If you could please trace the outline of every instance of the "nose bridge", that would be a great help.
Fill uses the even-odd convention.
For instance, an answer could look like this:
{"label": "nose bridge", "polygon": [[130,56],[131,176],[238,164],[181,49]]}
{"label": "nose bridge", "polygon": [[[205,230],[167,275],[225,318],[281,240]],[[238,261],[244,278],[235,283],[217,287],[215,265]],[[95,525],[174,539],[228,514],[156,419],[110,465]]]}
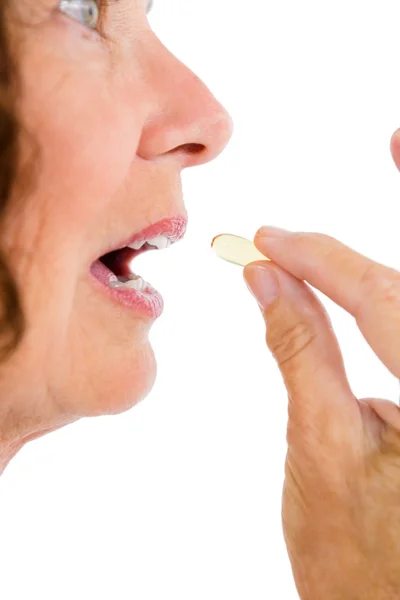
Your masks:
{"label": "nose bridge", "polygon": [[[147,59],[142,63],[145,92],[148,107],[148,116],[143,138],[142,150],[147,154],[160,154],[185,150],[186,161],[191,163],[182,166],[190,166],[207,162],[215,158],[224,148],[230,140],[233,130],[232,119],[226,110],[210,91],[202,80],[174,55],[156,38],[152,44],[152,51],[147,54]],[[193,152],[193,147],[197,147],[197,151]]]}

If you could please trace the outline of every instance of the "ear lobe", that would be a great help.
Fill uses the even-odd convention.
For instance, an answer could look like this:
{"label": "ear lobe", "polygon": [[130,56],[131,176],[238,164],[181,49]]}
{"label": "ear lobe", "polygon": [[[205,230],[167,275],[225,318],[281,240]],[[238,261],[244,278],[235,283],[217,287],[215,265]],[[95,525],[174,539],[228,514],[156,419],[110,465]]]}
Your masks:
{"label": "ear lobe", "polygon": [[398,170],[400,171],[400,129],[398,129],[393,135],[391,139],[390,146],[391,153],[395,164]]}

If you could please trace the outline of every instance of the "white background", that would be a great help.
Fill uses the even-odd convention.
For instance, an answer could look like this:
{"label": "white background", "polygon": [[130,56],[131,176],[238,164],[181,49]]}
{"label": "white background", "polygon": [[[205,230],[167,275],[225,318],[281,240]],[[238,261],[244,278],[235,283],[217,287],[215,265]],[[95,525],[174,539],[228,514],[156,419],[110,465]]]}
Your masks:
{"label": "white background", "polygon": [[[264,343],[264,322],[243,282],[240,268],[215,259],[209,245],[213,235],[226,231],[250,237],[264,224],[328,233],[381,262],[400,268],[399,227],[400,177],[391,160],[388,146],[392,132],[400,125],[400,10],[398,1],[320,0],[239,1],[225,0],[156,0],[149,21],[163,42],[208,84],[233,117],[236,130],[229,146],[215,162],[183,172],[183,180],[190,221],[186,240],[163,253],[151,253],[141,258],[140,273],[164,293],[166,310],[151,332],[159,367],[158,380],[150,396],[127,414],[84,421],[29,444],[12,462],[0,480],[0,595],[1,599],[102,600],[256,600],[297,598],[281,532],[280,507],[285,452],[286,396],[279,372]],[[398,383],[375,358],[348,315],[324,298],[338,334],[356,395],[397,398]]]}

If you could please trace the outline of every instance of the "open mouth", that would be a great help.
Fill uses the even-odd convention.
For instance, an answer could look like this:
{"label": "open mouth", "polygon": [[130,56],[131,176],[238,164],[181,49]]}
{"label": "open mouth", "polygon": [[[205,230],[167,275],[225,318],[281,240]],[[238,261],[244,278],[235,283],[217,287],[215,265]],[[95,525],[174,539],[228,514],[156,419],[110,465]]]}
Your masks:
{"label": "open mouth", "polygon": [[166,249],[183,237],[187,227],[187,219],[183,217],[177,217],[162,220],[139,233],[118,248],[112,249],[99,257],[92,265],[90,270],[93,277],[101,283],[104,290],[116,300],[125,305],[151,317],[157,317],[161,314],[163,307],[163,301],[161,296],[151,285],[135,272],[133,263],[135,258],[147,251]]}
{"label": "open mouth", "polygon": [[135,289],[139,291],[144,291],[146,284],[142,277],[135,273],[132,268],[132,262],[134,258],[150,250],[163,249],[167,248],[173,243],[167,236],[161,235],[147,241],[135,242],[121,249],[109,252],[98,259],[115,277],[108,281],[108,285],[113,288],[122,288]]}

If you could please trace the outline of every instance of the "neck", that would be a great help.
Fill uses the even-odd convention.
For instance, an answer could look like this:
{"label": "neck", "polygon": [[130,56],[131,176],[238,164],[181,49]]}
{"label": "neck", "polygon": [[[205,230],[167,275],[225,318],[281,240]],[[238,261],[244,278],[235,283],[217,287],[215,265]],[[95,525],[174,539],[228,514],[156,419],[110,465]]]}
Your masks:
{"label": "neck", "polygon": [[1,476],[11,460],[24,447],[26,443],[58,429],[67,424],[66,422],[56,424],[56,426],[39,429],[32,433],[26,434],[23,436],[16,437],[13,439],[9,439],[9,432],[2,436],[1,423],[0,421],[0,476]]}
{"label": "neck", "polygon": [[3,446],[0,441],[0,476],[1,476],[11,460],[18,452],[22,448],[23,444],[18,446],[13,446],[5,445]]}
{"label": "neck", "polygon": [[0,409],[0,476],[11,460],[24,445],[24,438],[27,434],[26,428],[22,426],[23,421],[17,411],[18,403],[13,397],[14,402],[7,401],[5,396],[1,396]]}
{"label": "neck", "polygon": [[[43,402],[35,402],[34,394],[31,394],[29,402],[23,402],[15,395],[7,401],[4,396],[0,393],[0,475],[2,474],[13,457],[29,442],[35,439],[62,427],[67,424],[76,420],[71,418],[67,419],[64,415],[57,414],[55,410],[44,411]],[[34,409],[38,406],[39,410]]]}
{"label": "neck", "polygon": [[41,377],[41,371],[34,363],[25,377],[21,377],[21,372],[27,372],[27,361],[23,353],[6,363],[0,365],[0,476],[11,460],[23,447],[26,443],[62,427],[79,419],[79,415],[71,415],[63,411],[59,402],[51,396]]}

